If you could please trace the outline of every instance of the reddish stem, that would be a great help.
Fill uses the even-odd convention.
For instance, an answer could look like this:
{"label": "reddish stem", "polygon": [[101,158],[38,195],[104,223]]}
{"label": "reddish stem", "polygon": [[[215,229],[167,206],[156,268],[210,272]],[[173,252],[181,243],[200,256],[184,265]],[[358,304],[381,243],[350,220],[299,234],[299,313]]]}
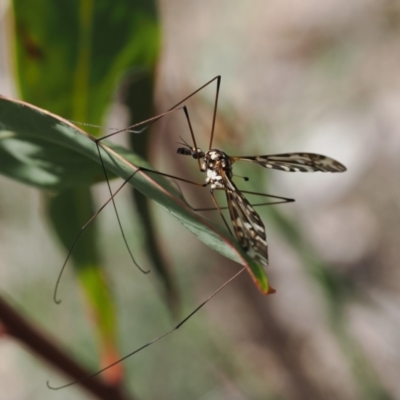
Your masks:
{"label": "reddish stem", "polygon": [[[2,337],[6,334],[15,338],[20,341],[33,352],[37,354],[49,363],[55,366],[67,375],[73,380],[78,380],[92,373],[85,369],[57,346],[46,334],[42,332],[30,322],[25,319],[22,315],[11,307],[5,300],[0,297],[0,322]],[[103,400],[134,400],[124,392],[121,386],[109,386],[98,377],[95,377],[76,384],[83,387],[92,394]]]}

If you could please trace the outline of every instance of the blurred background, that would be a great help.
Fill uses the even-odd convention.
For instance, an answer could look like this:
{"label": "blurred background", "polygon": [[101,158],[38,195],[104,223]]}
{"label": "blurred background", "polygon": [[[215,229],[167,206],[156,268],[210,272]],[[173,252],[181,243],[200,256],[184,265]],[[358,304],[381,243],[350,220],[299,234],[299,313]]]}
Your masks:
{"label": "blurred background", "polygon": [[[155,15],[159,28],[159,53],[147,71],[152,91],[139,94],[136,103],[154,97],[152,115],[163,112],[219,73],[222,80],[214,145],[233,155],[267,154],[304,151],[329,155],[344,164],[348,170],[345,174],[291,174],[235,164],[235,172],[251,177],[249,182],[235,181],[243,189],[296,198],[296,203],[258,208],[267,230],[270,253],[269,279],[277,294],[266,297],[260,294],[247,274],[242,275],[174,334],[129,359],[123,365],[126,386],[134,399],[400,399],[400,317],[399,274],[400,190],[398,184],[400,141],[400,3],[396,1],[257,1],[159,1]],[[235,273],[239,266],[208,249],[157,205],[151,204],[155,233],[165,269],[161,275],[154,272],[153,260],[145,244],[146,228],[127,190],[118,196],[118,208],[136,259],[153,273],[143,276],[129,260],[110,206],[99,219],[99,245],[110,292],[115,303],[115,334],[119,355],[124,355],[167,330]],[[38,190],[0,176],[0,295],[66,349],[68,353],[92,371],[100,368],[93,326],[71,265],[61,283],[62,306],[51,302],[55,279],[67,253],[48,222],[45,200]],[[94,399],[78,386],[57,392],[48,391],[44,383],[49,379],[55,385],[70,381],[12,338],[2,335],[0,342],[0,399]],[[191,139],[183,117],[175,114],[162,120],[141,136],[146,136],[145,153],[158,170],[202,181],[193,160],[175,155],[178,138]],[[16,69],[12,3],[2,0],[0,10],[0,94],[19,98],[24,68]],[[84,121],[118,129],[143,118],[129,116],[126,99],[130,80],[121,81],[110,92],[106,115]],[[212,84],[187,103],[199,146],[207,149],[215,90]],[[197,207],[210,205],[208,190],[179,185],[189,202]],[[108,198],[104,183],[92,186],[97,207]],[[206,214],[218,223],[218,214]],[[112,61],[106,52],[102,58]]]}

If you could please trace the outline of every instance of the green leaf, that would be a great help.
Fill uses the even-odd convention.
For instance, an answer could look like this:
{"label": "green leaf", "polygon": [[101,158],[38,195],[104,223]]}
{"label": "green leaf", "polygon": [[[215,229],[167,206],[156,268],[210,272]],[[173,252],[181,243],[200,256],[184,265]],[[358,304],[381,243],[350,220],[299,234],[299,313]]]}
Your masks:
{"label": "green leaf", "polygon": [[[108,144],[101,144],[101,151],[106,169],[124,179],[129,178],[133,172],[138,171],[129,183],[146,196],[158,203],[172,215],[185,227],[211,248],[239,263],[245,265],[259,289],[266,294],[273,292],[263,268],[247,256],[238,243],[229,233],[216,226],[210,221],[191,211],[177,193],[172,184],[159,175],[138,170],[138,167],[149,168],[149,164],[135,154],[118,146]],[[41,153],[43,157],[49,151],[54,151],[54,146],[58,144],[60,153],[65,149],[71,152],[71,158],[60,157],[57,165],[57,160],[53,158],[53,175],[57,176],[57,171],[63,172],[59,179],[64,175],[71,163],[81,163],[83,159],[96,165],[100,163],[95,139],[67,121],[29,104],[0,97],[0,144],[4,148],[8,147],[3,145],[9,140],[21,139],[28,145],[33,140],[35,144],[42,143]],[[14,178],[20,179],[19,172],[22,168],[25,156],[20,160],[21,168],[16,168]],[[0,172],[7,170],[7,166],[1,163]],[[33,179],[32,184],[40,186],[41,181]],[[49,149],[46,143],[50,143]]]}

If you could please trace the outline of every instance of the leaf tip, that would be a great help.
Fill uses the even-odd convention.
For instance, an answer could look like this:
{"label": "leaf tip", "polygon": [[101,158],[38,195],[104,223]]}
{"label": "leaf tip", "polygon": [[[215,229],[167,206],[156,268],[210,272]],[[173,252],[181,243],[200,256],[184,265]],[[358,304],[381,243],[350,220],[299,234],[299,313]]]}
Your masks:
{"label": "leaf tip", "polygon": [[270,286],[268,286],[268,288],[266,292],[263,293],[266,295],[270,295],[276,293],[276,290]]}

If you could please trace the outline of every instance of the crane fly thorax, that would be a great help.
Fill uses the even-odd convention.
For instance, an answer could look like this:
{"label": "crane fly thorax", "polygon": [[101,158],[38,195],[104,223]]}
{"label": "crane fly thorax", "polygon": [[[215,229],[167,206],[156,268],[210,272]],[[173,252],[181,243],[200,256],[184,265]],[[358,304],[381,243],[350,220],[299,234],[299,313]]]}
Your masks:
{"label": "crane fly thorax", "polygon": [[219,150],[211,149],[205,153],[201,161],[201,170],[207,174],[206,183],[211,185],[211,189],[221,188],[225,188],[225,186],[222,174],[225,174],[228,178],[232,178],[232,164],[229,156],[225,153]]}

